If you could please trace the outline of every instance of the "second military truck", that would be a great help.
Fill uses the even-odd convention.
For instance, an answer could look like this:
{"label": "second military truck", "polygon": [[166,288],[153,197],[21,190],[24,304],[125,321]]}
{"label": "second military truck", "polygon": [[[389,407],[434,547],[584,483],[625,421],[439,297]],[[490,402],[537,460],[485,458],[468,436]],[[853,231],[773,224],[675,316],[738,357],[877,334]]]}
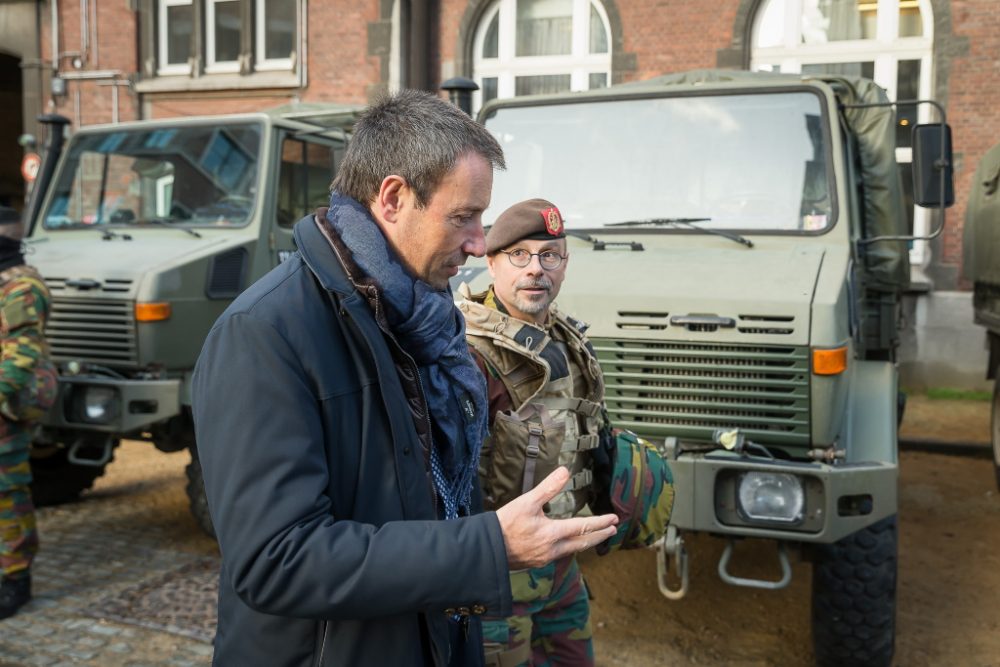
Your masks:
{"label": "second military truck", "polygon": [[121,438],[145,440],[164,452],[191,450],[188,491],[194,516],[211,535],[190,411],[190,376],[208,330],[234,297],[293,251],[292,224],[329,199],[329,185],[360,107],[290,105],[270,112],[125,123],[83,128],[45,157],[50,170],[33,195],[28,261],[44,276],[53,298],[46,334],[60,371],[58,400],[39,432],[32,449],[33,492],[40,505],[73,500],[103,472]]}

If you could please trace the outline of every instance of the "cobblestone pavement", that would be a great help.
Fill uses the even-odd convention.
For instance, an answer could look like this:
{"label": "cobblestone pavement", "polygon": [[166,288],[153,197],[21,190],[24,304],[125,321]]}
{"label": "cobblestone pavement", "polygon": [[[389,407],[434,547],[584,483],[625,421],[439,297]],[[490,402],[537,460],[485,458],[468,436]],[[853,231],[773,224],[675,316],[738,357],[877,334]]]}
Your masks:
{"label": "cobblestone pavement", "polygon": [[146,443],[126,442],[116,451],[116,460],[80,503],[39,510],[39,528],[42,546],[33,568],[33,600],[17,615],[0,623],[0,667],[89,665],[107,667],[199,666],[211,664],[210,636],[214,628],[215,576],[218,560],[216,544],[200,532],[187,510],[183,473],[188,453],[162,454]]}

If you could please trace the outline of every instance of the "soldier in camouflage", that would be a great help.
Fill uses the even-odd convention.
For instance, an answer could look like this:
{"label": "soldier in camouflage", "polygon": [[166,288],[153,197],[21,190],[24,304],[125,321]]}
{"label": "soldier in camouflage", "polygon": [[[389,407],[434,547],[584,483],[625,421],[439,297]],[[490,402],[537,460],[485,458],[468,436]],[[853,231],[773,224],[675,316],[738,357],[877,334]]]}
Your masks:
{"label": "soldier in camouflage", "polygon": [[50,296],[41,278],[33,268],[25,264],[21,244],[22,229],[18,215],[11,209],[0,209],[0,575],[0,619],[11,616],[31,598],[30,565],[38,547],[34,510],[29,487],[31,480],[29,453],[33,425],[53,403],[56,391],[56,371],[49,359],[43,331],[50,303]]}
{"label": "soldier in camouflage", "polygon": [[[604,382],[595,353],[585,334],[587,326],[560,312],[553,304],[565,276],[568,253],[561,213],[549,201],[535,199],[519,203],[501,214],[486,237],[487,263],[494,282],[485,293],[473,295],[465,284],[459,306],[465,316],[469,346],[487,380],[491,432],[481,451],[480,479],[487,510],[496,508],[534,487],[558,466],[567,466],[572,477],[564,490],[545,507],[549,518],[572,517],[589,504],[595,513],[616,512],[620,520],[616,535],[598,547],[598,553],[650,544],[663,535],[672,506],[672,480],[666,463],[652,446],[625,432],[611,432],[603,407]],[[588,591],[574,555],[537,568],[510,572],[515,614],[507,618],[485,618],[483,626],[487,666],[500,667],[559,665],[585,666],[594,664]]]}

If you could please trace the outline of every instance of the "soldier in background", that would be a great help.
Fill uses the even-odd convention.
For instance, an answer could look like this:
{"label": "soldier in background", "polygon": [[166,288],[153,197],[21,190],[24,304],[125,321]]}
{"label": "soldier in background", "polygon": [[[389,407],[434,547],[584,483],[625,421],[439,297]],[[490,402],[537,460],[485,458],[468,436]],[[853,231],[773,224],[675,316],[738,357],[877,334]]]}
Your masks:
{"label": "soldier in background", "polygon": [[[598,553],[651,544],[664,533],[673,502],[672,478],[667,464],[651,445],[626,432],[611,432],[604,409],[604,383],[596,355],[585,334],[586,325],[560,312],[553,304],[565,277],[568,254],[561,212],[549,201],[534,199],[514,205],[499,216],[486,238],[487,263],[494,282],[485,293],[472,295],[465,284],[459,306],[466,318],[468,344],[487,381],[490,432],[480,459],[480,479],[487,509],[498,507],[534,487],[559,465],[570,469],[570,483],[545,507],[548,518],[574,517],[588,504],[595,513],[617,513],[620,522],[616,535],[598,547]],[[483,629],[487,666],[560,665],[583,667],[594,664],[588,592],[574,554],[537,568],[510,572],[515,614],[507,618],[484,618]]]}
{"label": "soldier in background", "polygon": [[0,208],[0,575],[0,619],[12,616],[31,599],[30,565],[38,547],[34,510],[29,487],[31,480],[29,453],[34,425],[54,402],[56,391],[56,371],[49,358],[43,331],[50,307],[50,294],[35,269],[25,264],[21,243],[22,227],[19,217],[12,209]]}

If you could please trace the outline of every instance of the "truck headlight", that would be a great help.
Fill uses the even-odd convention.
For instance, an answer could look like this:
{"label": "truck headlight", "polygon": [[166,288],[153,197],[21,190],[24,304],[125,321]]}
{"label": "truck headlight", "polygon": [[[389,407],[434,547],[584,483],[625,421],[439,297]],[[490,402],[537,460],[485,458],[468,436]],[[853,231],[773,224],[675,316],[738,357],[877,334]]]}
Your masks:
{"label": "truck headlight", "polygon": [[803,487],[800,479],[795,475],[784,473],[760,472],[746,472],[739,480],[737,497],[742,513],[750,520],[786,523],[795,523],[801,521],[805,504]]}
{"label": "truck headlight", "polygon": [[78,423],[109,424],[118,417],[119,407],[118,408],[119,394],[115,388],[97,385],[86,385],[76,387],[73,392],[72,409],[70,421]]}

